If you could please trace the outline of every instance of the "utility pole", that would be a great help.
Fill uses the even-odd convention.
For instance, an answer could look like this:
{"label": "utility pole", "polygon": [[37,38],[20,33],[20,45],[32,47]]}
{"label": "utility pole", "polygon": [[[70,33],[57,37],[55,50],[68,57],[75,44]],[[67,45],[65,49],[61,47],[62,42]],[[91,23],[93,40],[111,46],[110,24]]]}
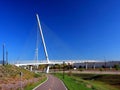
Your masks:
{"label": "utility pole", "polygon": [[3,44],[3,67],[5,65],[4,56],[4,48],[5,44]]}
{"label": "utility pole", "polygon": [[105,72],[107,68],[107,65],[106,58],[104,56],[105,66]]}
{"label": "utility pole", "polygon": [[8,66],[8,51],[6,51],[6,63]]}
{"label": "utility pole", "polygon": [[64,78],[64,74],[65,72],[64,67],[65,61],[63,61],[63,80]]}
{"label": "utility pole", "polygon": [[[35,57],[35,61],[36,59],[35,63],[39,63],[38,62],[38,30],[37,28],[37,33],[36,44]],[[36,69],[38,69],[38,65],[36,64]]]}

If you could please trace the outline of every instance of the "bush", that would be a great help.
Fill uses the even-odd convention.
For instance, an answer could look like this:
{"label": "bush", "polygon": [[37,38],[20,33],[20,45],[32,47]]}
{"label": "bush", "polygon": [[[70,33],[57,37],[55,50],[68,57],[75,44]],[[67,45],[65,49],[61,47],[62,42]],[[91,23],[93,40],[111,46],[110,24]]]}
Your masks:
{"label": "bush", "polygon": [[98,69],[101,71],[103,71],[103,68]]}
{"label": "bush", "polygon": [[78,70],[80,71],[84,71],[84,69],[82,68],[80,69]]}
{"label": "bush", "polygon": [[120,69],[120,66],[117,64],[115,64],[114,67],[117,71],[118,70]]}
{"label": "bush", "polygon": [[41,75],[37,73],[33,75],[35,76],[33,77],[37,78],[41,76]]}
{"label": "bush", "polygon": [[68,76],[71,76],[72,75],[72,71],[71,70],[68,72]]}

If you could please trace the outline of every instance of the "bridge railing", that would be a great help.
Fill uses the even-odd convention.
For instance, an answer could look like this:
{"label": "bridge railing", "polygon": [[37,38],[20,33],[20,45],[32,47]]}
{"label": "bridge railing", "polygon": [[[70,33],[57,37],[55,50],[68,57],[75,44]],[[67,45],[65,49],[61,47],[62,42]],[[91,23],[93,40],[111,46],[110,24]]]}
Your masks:
{"label": "bridge railing", "polygon": [[[64,61],[66,63],[79,63],[92,62],[101,62],[101,60],[54,60],[50,60],[49,63],[57,62],[61,62],[62,63]],[[33,60],[22,60],[15,63],[16,64],[20,64],[33,63],[47,63],[47,61],[45,60],[37,60],[39,61]]]}

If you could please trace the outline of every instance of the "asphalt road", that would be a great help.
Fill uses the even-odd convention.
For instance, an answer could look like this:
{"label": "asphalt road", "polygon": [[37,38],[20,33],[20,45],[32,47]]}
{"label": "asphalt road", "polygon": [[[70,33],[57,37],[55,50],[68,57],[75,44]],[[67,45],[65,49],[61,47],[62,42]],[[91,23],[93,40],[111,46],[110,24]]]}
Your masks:
{"label": "asphalt road", "polygon": [[65,86],[62,82],[62,81],[55,77],[51,75],[48,75],[48,80],[44,83],[35,89],[33,90],[67,90]]}

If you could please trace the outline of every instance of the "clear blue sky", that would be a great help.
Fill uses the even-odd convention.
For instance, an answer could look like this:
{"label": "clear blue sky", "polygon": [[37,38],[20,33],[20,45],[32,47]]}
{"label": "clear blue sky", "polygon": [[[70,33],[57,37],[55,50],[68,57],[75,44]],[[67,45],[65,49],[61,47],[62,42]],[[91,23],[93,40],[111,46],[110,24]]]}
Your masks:
{"label": "clear blue sky", "polygon": [[[2,44],[5,43],[5,49],[8,51],[9,55],[9,60],[10,62],[18,60],[27,59],[33,59],[35,54],[36,35],[36,31],[38,30],[36,17],[35,14],[38,13],[40,18],[43,30],[44,36],[46,41],[49,57],[51,59],[104,59],[104,57],[108,60],[120,60],[120,1],[118,0],[10,0],[0,0],[0,55],[0,60],[2,60]],[[39,59],[45,59],[44,56],[43,49],[40,36],[39,37]]]}

